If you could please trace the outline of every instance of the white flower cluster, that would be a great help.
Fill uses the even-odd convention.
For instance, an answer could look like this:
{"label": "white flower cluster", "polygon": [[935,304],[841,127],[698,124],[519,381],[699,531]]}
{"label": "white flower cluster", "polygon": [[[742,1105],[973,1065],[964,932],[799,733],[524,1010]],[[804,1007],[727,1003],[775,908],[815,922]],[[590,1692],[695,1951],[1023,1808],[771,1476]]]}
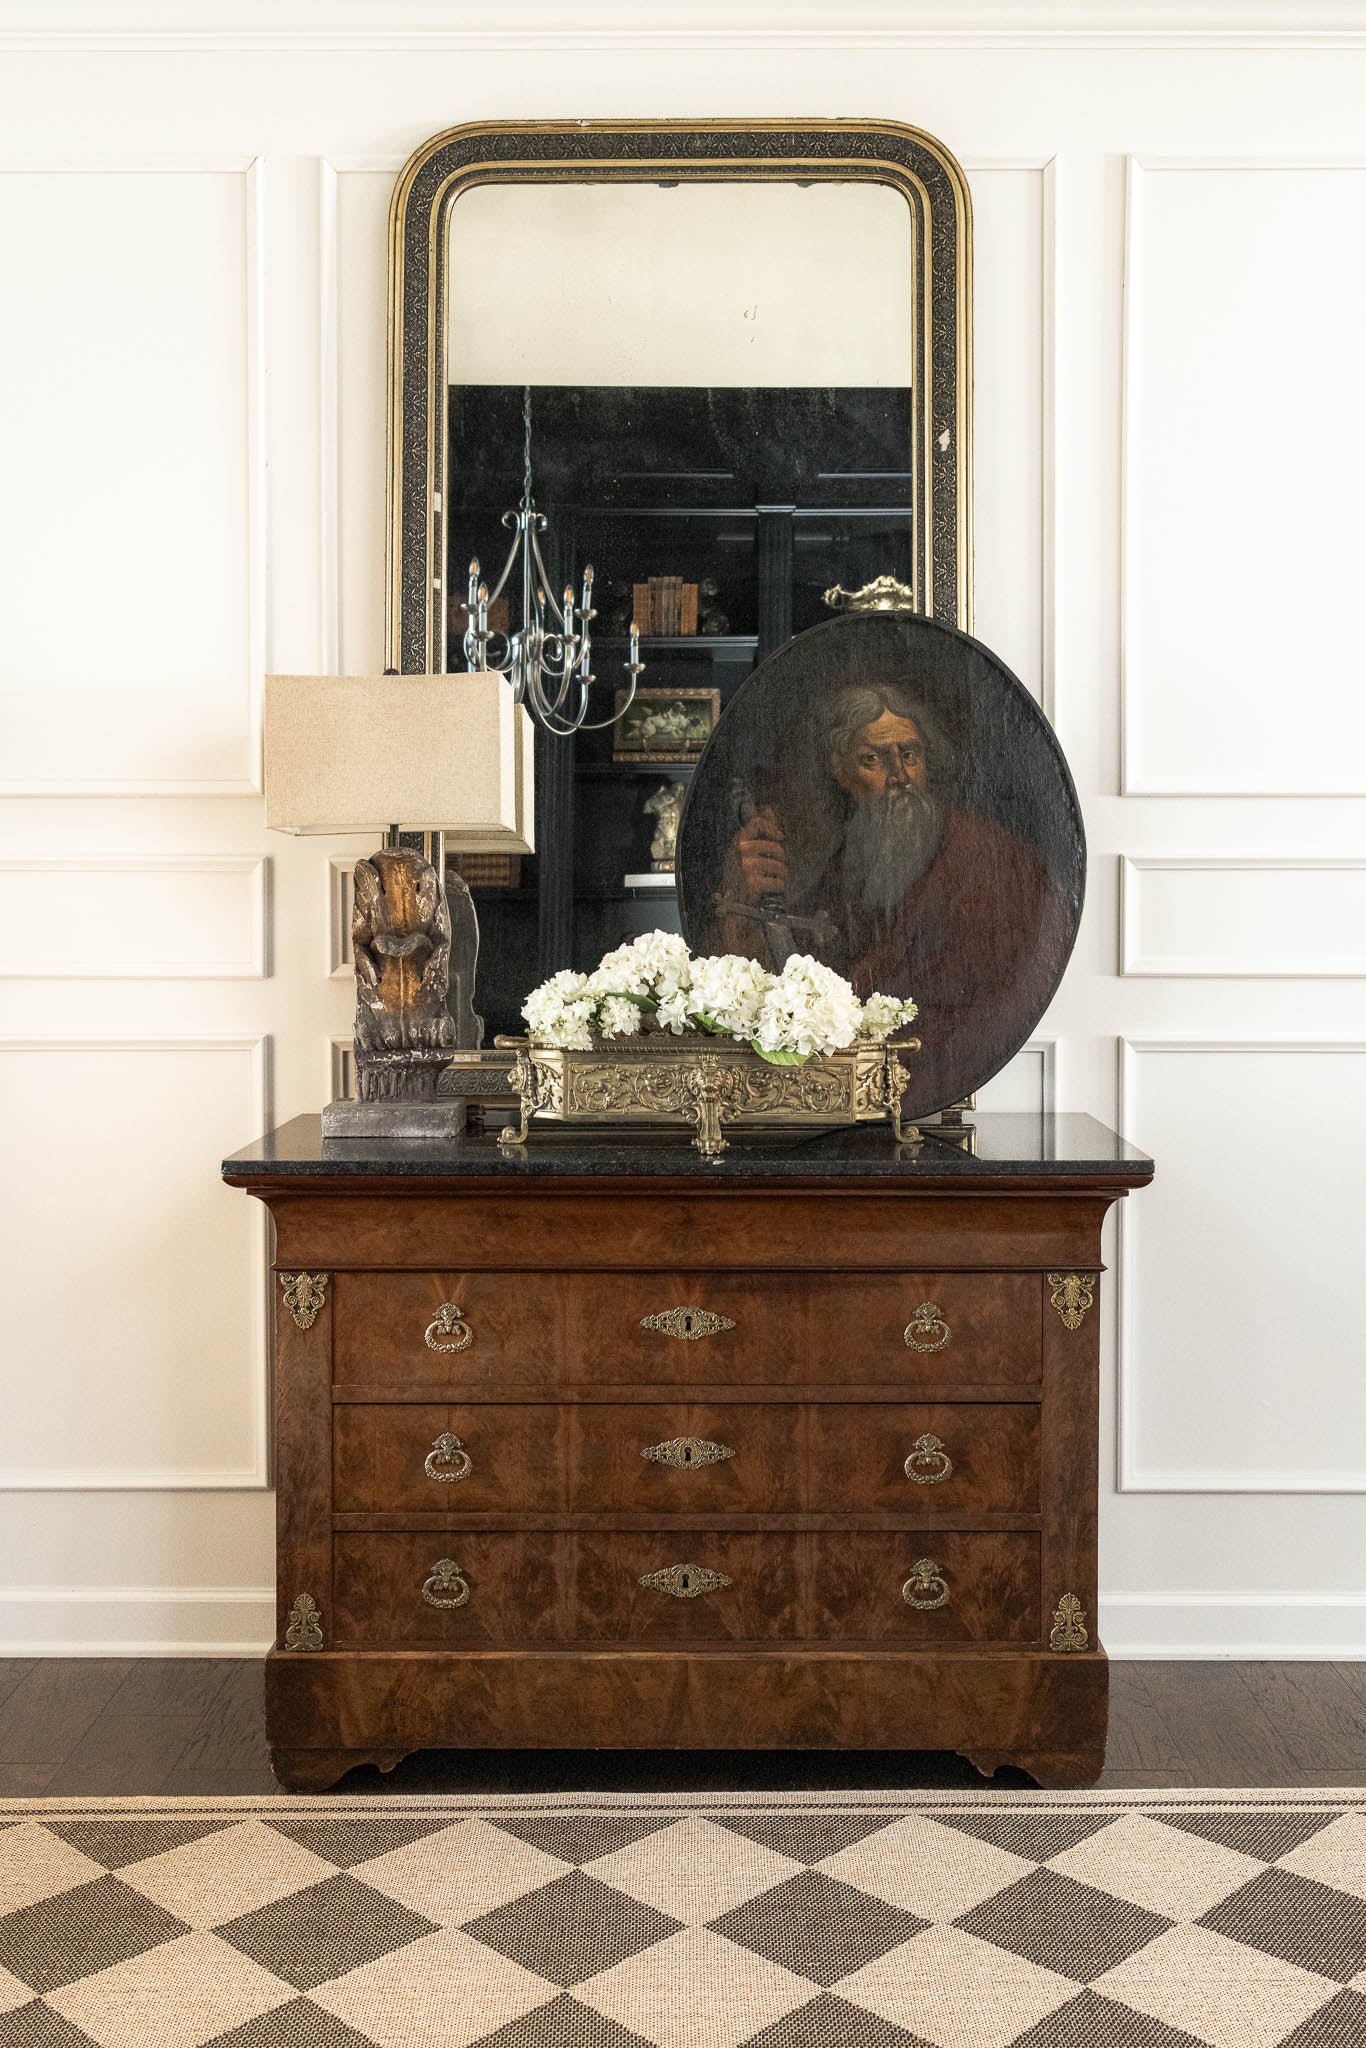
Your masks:
{"label": "white flower cluster", "polygon": [[558,972],[529,995],[521,1011],[533,1038],[553,1045],[577,1049],[591,1049],[598,998],[588,991],[588,976],[566,969]]}
{"label": "white flower cluster", "polygon": [[816,1053],[827,1053],[850,1045],[858,1034],[864,1008],[849,982],[811,956],[791,955],[765,995],[754,1038],[756,1049],[766,1055],[796,1056],[803,1060]]}
{"label": "white flower cluster", "polygon": [[916,1002],[875,993],[865,1002],[859,1029],[859,1037],[878,1042],[884,1041],[893,1033],[912,1021],[918,1013]]}
{"label": "white flower cluster", "polygon": [[589,1050],[597,1040],[633,1036],[653,1027],[678,1035],[691,1030],[748,1043],[767,1060],[800,1064],[812,1055],[844,1049],[860,1038],[879,1043],[916,1016],[916,1003],[876,993],[862,1004],[848,981],[811,956],[793,955],[777,976],[743,955],[692,957],[680,936],[654,930],[607,954],[591,976],[564,969],[531,993],[521,1011],[535,1040],[558,1047]]}
{"label": "white flower cluster", "polygon": [[751,958],[739,955],[702,956],[692,962],[691,985],[670,1003],[667,1016],[661,1007],[661,1021],[679,1033],[695,1018],[706,1031],[750,1042],[757,1035],[764,1003],[775,978]]}

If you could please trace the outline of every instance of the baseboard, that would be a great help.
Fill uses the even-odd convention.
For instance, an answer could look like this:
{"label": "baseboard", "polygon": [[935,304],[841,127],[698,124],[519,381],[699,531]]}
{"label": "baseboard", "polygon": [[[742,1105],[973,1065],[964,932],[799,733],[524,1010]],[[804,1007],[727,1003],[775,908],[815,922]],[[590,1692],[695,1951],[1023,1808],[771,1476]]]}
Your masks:
{"label": "baseboard", "polygon": [[1102,1593],[1099,1602],[1100,1635],[1112,1659],[1188,1659],[1315,1660],[1338,1661],[1366,1659],[1366,1594],[1278,1592],[1241,1593],[1215,1592]]}
{"label": "baseboard", "polygon": [[[275,1636],[274,1591],[268,1587],[85,1587],[0,1588],[0,1656],[263,1656]],[[1127,1592],[1100,1596],[1100,1636],[1114,1659],[1211,1658],[1330,1660],[1366,1660],[1366,1594]]]}
{"label": "baseboard", "polygon": [[85,1587],[0,1587],[0,1656],[264,1656],[275,1635],[275,1592],[271,1587]]}

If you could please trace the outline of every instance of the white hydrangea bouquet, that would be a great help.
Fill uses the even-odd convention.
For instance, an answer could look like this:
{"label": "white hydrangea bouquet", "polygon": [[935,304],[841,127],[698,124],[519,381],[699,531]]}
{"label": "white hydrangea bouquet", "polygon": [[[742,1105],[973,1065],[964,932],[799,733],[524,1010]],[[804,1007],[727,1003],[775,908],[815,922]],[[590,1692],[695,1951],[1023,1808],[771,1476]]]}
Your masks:
{"label": "white hydrangea bouquet", "polygon": [[678,1036],[690,1031],[744,1043],[771,1065],[799,1066],[814,1056],[850,1048],[859,1042],[881,1044],[916,1018],[916,1003],[876,993],[863,1002],[846,979],[809,955],[792,955],[778,975],[742,955],[693,956],[681,936],[658,930],[643,935],[607,954],[590,975],[563,969],[531,993],[522,1010],[534,1041],[559,1048],[589,1050],[606,1041],[634,1037],[654,1027]]}
{"label": "white hydrangea bouquet", "polygon": [[511,1078],[521,1103],[521,1124],[500,1134],[507,1147],[526,1143],[531,1117],[606,1123],[637,1120],[693,1123],[696,1146],[709,1158],[725,1149],[722,1121],[827,1125],[890,1118],[897,1138],[919,1136],[901,1127],[902,1057],[918,1049],[918,1039],[891,1040],[916,1017],[916,1003],[878,993],[861,1002],[849,982],[809,955],[792,956],[777,975],[742,955],[693,957],[681,936],[655,930],[614,950],[589,974],[564,969],[533,991],[522,1008],[530,1036],[497,1042],[516,1052]]}

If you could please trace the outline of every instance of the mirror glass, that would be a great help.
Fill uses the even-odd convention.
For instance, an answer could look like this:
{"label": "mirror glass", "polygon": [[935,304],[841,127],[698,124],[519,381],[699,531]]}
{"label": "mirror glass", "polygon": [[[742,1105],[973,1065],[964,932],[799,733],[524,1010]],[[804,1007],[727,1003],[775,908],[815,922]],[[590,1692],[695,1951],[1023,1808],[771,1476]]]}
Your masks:
{"label": "mirror glass", "polygon": [[[528,409],[534,497],[549,523],[541,542],[555,593],[594,565],[596,717],[610,714],[635,620],[645,664],[630,725],[540,744],[537,857],[460,863],[477,896],[482,932],[479,1005],[491,1031],[517,1029],[521,997],[544,973],[546,881],[568,913],[568,941],[552,964],[588,968],[628,933],[677,923],[670,834],[701,743],[757,660],[832,615],[824,593],[889,575],[914,590],[917,504],[912,456],[916,234],[904,194],[874,181],[717,179],[499,182],[466,189],[447,210],[445,524],[446,666],[460,669],[470,558],[493,585],[508,550],[501,516],[521,498]],[[489,623],[517,627],[521,604],[512,590],[512,615],[497,607]]]}

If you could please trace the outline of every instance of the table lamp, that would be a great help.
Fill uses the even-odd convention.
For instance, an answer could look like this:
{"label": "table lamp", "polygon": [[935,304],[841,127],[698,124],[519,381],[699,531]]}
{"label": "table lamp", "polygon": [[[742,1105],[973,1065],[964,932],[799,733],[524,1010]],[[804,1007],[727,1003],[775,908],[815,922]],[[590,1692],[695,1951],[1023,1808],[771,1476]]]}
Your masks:
{"label": "table lamp", "polygon": [[[446,841],[463,852],[533,852],[533,748],[531,722],[497,674],[456,673],[435,675],[315,676],[281,675],[267,677],[265,732],[266,825],[291,834],[336,834],[372,829],[384,832],[384,845],[356,864],[352,935],[357,991],[354,1051],[357,1101],[326,1106],[325,1136],[439,1136],[456,1129],[456,1105],[437,1103],[437,1080],[459,1046],[477,1046],[481,1032],[471,1004],[478,926],[468,887],[458,879],[455,908],[459,931],[458,1026],[449,1002],[452,920],[443,873]],[[400,842],[404,830],[422,830],[426,852]]]}

